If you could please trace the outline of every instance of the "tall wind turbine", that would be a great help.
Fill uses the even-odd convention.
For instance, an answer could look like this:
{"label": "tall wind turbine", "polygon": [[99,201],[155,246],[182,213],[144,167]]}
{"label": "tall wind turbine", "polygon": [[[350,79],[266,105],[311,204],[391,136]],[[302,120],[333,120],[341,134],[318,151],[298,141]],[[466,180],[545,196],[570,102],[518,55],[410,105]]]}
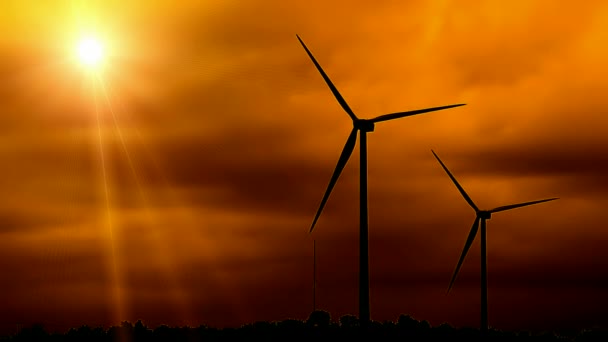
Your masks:
{"label": "tall wind turbine", "polygon": [[459,260],[448,287],[448,292],[450,291],[457,275],[461,267],[465,257],[475,238],[481,222],[481,231],[480,235],[481,241],[481,309],[480,330],[484,335],[488,330],[487,291],[487,265],[486,242],[486,220],[490,219],[492,214],[499,212],[536,204],[555,200],[559,198],[552,198],[502,206],[489,210],[480,210],[475,204],[435,152],[431,150],[434,155],[466,201],[476,212],[476,218],[470,231]]}
{"label": "tall wind turbine", "polygon": [[301,39],[296,35],[299,41],[318,70],[341,106],[351,118],[353,123],[353,129],[348,137],[328,186],[312,223],[310,230],[311,233],[329,197],[331,192],[355,147],[357,136],[357,131],[360,132],[360,241],[359,300],[359,315],[360,325],[364,328],[368,326],[370,319],[369,296],[369,268],[368,245],[368,216],[367,193],[367,143],[366,136],[368,132],[373,132],[376,123],[424,113],[465,105],[459,104],[381,115],[372,119],[360,119],[354,113]]}

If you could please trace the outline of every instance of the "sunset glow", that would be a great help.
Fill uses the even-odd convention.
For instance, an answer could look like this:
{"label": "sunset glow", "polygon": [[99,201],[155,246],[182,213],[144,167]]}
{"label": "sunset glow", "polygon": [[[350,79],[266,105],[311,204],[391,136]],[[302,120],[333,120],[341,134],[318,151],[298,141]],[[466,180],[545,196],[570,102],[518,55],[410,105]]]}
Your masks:
{"label": "sunset glow", "polygon": [[370,283],[371,320],[393,320],[403,313],[435,325],[445,322],[457,327],[479,326],[481,239],[474,240],[450,292],[445,294],[476,216],[431,152],[435,151],[481,209],[559,196],[557,201],[493,215],[487,229],[487,276],[490,325],[499,329],[608,328],[608,176],[608,29],[608,2],[525,1],[352,1],[348,2],[234,1],[46,1],[8,0],[0,12],[0,161],[0,267],[5,275],[0,283],[0,334],[37,322],[60,331],[86,324],[91,327],[141,319],[150,326],[183,324],[236,327],[259,320],[306,319],[312,309],[313,239],[316,243],[316,307],[329,312],[334,321],[347,314],[358,315],[359,259],[360,135],[311,234],[309,230],[354,124],[295,35],[300,36],[357,118],[368,119],[385,114],[459,103],[468,105],[375,124],[373,132],[366,132]]}

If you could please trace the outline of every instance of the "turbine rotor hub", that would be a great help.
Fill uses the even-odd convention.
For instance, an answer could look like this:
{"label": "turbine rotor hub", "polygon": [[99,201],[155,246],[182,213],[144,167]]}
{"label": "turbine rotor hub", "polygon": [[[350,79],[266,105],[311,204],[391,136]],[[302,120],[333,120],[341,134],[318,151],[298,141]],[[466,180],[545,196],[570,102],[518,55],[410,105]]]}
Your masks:
{"label": "turbine rotor hub", "polygon": [[359,119],[354,121],[354,126],[359,130],[365,132],[373,132],[375,126],[374,122],[363,119]]}
{"label": "turbine rotor hub", "polygon": [[482,219],[490,219],[491,217],[491,212],[487,211],[480,211],[478,214],[478,216]]}

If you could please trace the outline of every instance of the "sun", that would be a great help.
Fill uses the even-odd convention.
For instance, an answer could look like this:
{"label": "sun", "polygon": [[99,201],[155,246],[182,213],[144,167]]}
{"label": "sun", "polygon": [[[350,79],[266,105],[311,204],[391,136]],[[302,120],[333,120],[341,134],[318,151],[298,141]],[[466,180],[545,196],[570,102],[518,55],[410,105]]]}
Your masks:
{"label": "sun", "polygon": [[95,69],[99,68],[102,63],[104,55],[103,46],[100,41],[92,37],[85,37],[80,40],[77,45],[77,55],[79,62],[88,68]]}

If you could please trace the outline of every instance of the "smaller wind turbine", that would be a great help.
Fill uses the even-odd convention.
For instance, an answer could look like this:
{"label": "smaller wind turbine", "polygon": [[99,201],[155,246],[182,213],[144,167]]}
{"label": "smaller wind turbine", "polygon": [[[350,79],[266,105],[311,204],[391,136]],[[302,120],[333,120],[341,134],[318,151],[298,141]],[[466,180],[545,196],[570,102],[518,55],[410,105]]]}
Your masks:
{"label": "smaller wind turbine", "polygon": [[486,242],[486,220],[490,219],[492,214],[499,212],[555,200],[559,198],[552,198],[502,206],[489,210],[480,210],[475,204],[445,165],[433,150],[431,150],[433,154],[469,205],[476,211],[476,218],[470,231],[459,260],[448,287],[448,292],[450,291],[457,275],[461,267],[465,257],[475,238],[481,222],[481,304],[481,324],[480,329],[483,334],[487,333],[488,329],[487,294],[487,265]]}

